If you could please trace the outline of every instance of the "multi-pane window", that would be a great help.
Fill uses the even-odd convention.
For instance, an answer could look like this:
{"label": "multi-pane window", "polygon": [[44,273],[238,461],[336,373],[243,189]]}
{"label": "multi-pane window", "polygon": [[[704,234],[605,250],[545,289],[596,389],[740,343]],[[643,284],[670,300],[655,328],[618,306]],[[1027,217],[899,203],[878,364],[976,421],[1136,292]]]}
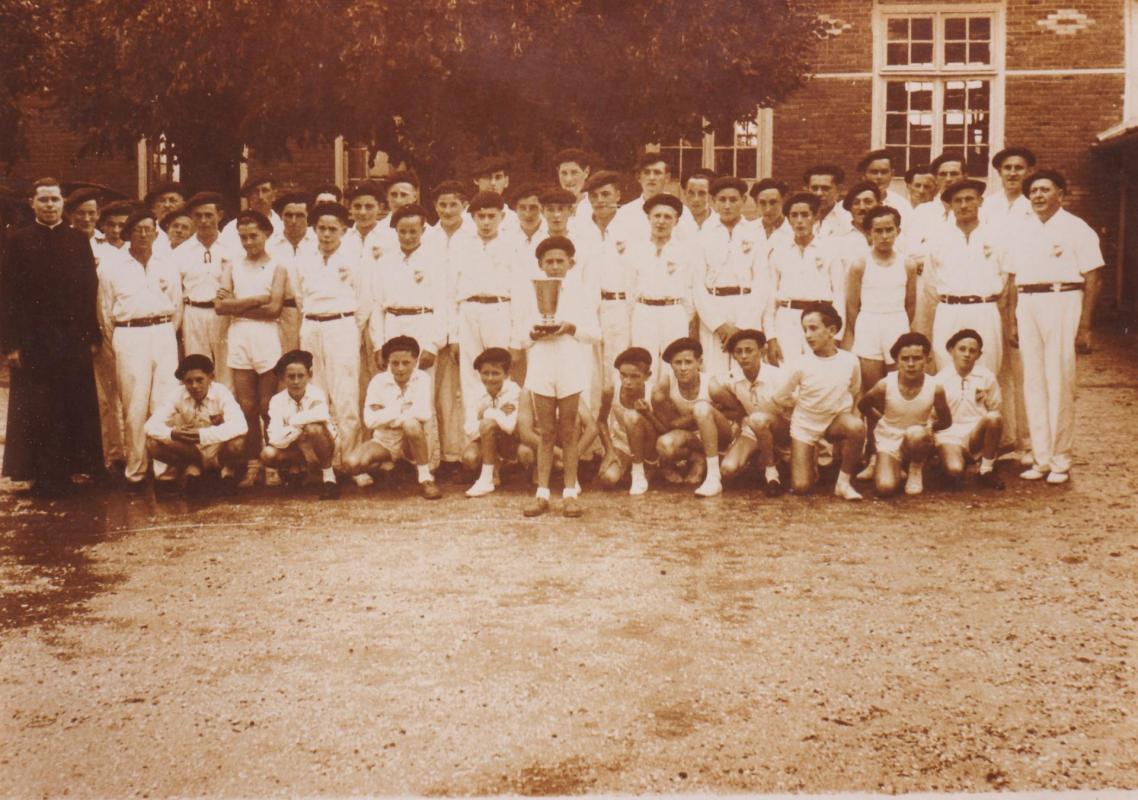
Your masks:
{"label": "multi-pane window", "polygon": [[950,9],[885,14],[879,40],[878,78],[882,83],[884,102],[883,145],[895,154],[898,167],[926,163],[944,150],[963,150],[971,174],[986,174],[993,133],[994,87],[997,78],[995,13],[991,11],[966,12]]}
{"label": "multi-pane window", "polygon": [[703,157],[703,148],[701,144],[693,142],[686,138],[681,138],[677,144],[671,145],[660,145],[659,151],[668,165],[672,176],[676,179],[680,180],[695,170],[702,167]]}
{"label": "multi-pane window", "polygon": [[735,124],[729,135],[713,132],[705,133],[698,139],[683,138],[676,143],[662,144],[657,148],[668,164],[673,177],[678,181],[700,167],[711,169],[720,175],[731,175],[751,181],[767,176],[770,169],[770,148],[771,110],[759,108],[755,117]]}

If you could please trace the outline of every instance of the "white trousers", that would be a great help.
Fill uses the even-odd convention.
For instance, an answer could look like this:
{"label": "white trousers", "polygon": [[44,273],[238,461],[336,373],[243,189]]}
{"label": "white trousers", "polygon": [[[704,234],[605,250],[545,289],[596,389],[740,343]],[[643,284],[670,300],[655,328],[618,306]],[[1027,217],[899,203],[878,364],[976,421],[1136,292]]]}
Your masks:
{"label": "white trousers", "polygon": [[227,349],[228,319],[212,310],[185,305],[182,323],[184,355],[202,354],[211,358],[215,367],[215,378],[232,391],[233,386],[229,368],[227,364]]}
{"label": "white trousers", "polygon": [[473,365],[474,360],[485,350],[492,347],[509,348],[510,344],[511,324],[510,303],[489,303],[461,302],[458,307],[459,356],[460,382],[464,408],[464,419],[469,413],[468,405],[477,402],[482,390],[481,380]]}
{"label": "white trousers", "polygon": [[463,408],[460,384],[460,364],[453,356],[454,348],[444,350],[445,355],[440,355],[434,372],[436,417],[438,424],[442,460],[455,463],[461,459],[466,440],[463,423]]}
{"label": "white trousers", "polygon": [[631,345],[632,320],[634,304],[627,300],[601,300],[598,310],[598,320],[601,333],[601,341],[599,347],[594,348],[597,354],[590,383],[591,388],[587,393],[593,403],[592,407],[596,409],[602,390],[612,385],[614,362],[617,356]]}
{"label": "white trousers", "polygon": [[105,341],[93,357],[93,368],[96,387],[104,461],[107,466],[116,461],[125,461],[123,407],[118,385],[113,344]]}
{"label": "white trousers", "polygon": [[1016,313],[1024,372],[1024,394],[1033,454],[1037,465],[1058,472],[1067,472],[1070,468],[1074,429],[1074,408],[1076,392],[1076,363],[1075,340],[1081,315],[1083,296],[1082,291],[1019,294]]}
{"label": "white trousers", "polygon": [[297,307],[283,307],[277,321],[281,350],[283,354],[299,348],[299,333],[301,322],[301,315]]}
{"label": "white trousers", "polygon": [[1003,353],[1003,330],[997,303],[951,304],[940,302],[935,307],[931,340],[936,368],[938,372],[953,362],[945,346],[948,339],[958,331],[967,328],[975,329],[983,339],[982,353],[978,361],[996,375],[1000,375]]}
{"label": "white trousers", "polygon": [[776,336],[785,361],[792,361],[805,352],[807,348],[801,322],[802,310],[779,306],[775,317]]}
{"label": "white trousers", "polygon": [[[635,303],[632,314],[631,346],[644,347],[653,357],[652,370],[658,381],[663,373],[662,353],[671,342],[689,335],[690,318],[686,309],[680,304],[669,306],[649,306],[642,303]],[[704,357],[705,371],[711,372],[708,368],[707,347],[704,343]],[[610,360],[607,372],[612,380],[613,365]],[[701,325],[701,340],[703,327]]]}
{"label": "white trousers", "polygon": [[1023,363],[1021,352],[1018,348],[1005,347],[1002,368],[998,376],[1002,401],[1003,431],[1000,446],[1010,446],[1021,452],[1031,452],[1030,435],[1024,400]]}
{"label": "white trousers", "polygon": [[[756,318],[754,294],[738,295],[710,296],[707,300],[715,309],[717,314],[740,329],[749,328],[762,329],[761,318]],[[725,351],[722,343],[716,333],[701,320],[699,327],[699,337],[703,352],[703,362],[704,370],[707,374],[715,377],[724,378],[734,371],[735,365],[730,353]],[[800,312],[794,312],[800,316]]]}
{"label": "white trousers", "polygon": [[360,411],[361,403],[359,390],[360,334],[354,317],[323,321],[304,319],[300,332],[301,348],[313,354],[313,379],[328,395],[332,418],[338,430],[338,444],[339,458],[358,444],[360,432]]}
{"label": "white trousers", "polygon": [[[113,336],[116,372],[125,416],[124,434],[126,453],[125,475],[128,481],[139,482],[145,477],[148,465],[144,425],[154,409],[178,388],[178,382],[174,374],[178,364],[177,343],[173,324],[165,324],[134,328],[116,327]],[[155,473],[162,472],[156,465]]]}

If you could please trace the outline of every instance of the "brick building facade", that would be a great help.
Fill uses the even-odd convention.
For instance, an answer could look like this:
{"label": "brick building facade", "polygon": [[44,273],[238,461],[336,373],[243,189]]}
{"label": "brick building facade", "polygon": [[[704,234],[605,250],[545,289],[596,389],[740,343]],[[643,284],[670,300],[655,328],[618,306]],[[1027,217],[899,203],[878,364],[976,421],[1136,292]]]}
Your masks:
{"label": "brick building facade", "polygon": [[[889,147],[903,164],[925,163],[945,148],[966,149],[973,176],[996,179],[986,165],[991,154],[1005,145],[1022,144],[1040,153],[1042,164],[1065,171],[1073,185],[1069,205],[1101,233],[1108,265],[1104,302],[1129,310],[1136,306],[1135,290],[1129,278],[1138,268],[1120,269],[1133,247],[1121,246],[1121,199],[1127,184],[1116,154],[1104,158],[1098,136],[1138,115],[1138,0],[801,0],[820,17],[819,42],[811,81],[791,98],[729,132],[694,142],[659,143],[676,176],[702,165],[750,179],[773,175],[796,185],[805,166],[820,160],[836,162],[851,171],[861,155],[871,148]],[[61,131],[37,110],[32,154],[13,168],[23,176],[56,173],[62,178],[92,180],[136,196],[164,169],[159,155],[142,147],[136,160],[74,159],[81,138]],[[270,169],[279,181],[307,185],[328,181],[345,182],[367,171],[368,157],[339,141],[322,147],[296,148],[292,161],[265,165],[250,159],[250,170]]]}

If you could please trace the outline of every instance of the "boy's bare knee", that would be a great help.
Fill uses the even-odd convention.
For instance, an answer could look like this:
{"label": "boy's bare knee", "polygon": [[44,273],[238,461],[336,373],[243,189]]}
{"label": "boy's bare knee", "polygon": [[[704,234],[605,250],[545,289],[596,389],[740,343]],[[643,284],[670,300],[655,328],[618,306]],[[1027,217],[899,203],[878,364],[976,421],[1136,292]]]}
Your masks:
{"label": "boy's bare knee", "polygon": [[467,449],[462,456],[462,463],[464,468],[468,470],[475,470],[479,468],[482,463],[481,453],[470,449]]}
{"label": "boy's bare knee", "polygon": [[704,421],[712,418],[713,414],[713,408],[711,404],[705,401],[697,401],[693,406],[693,415],[697,421]]}
{"label": "boy's bare knee", "polygon": [[162,448],[162,444],[158,440],[148,437],[146,440],[146,448],[149,456],[153,458],[158,457],[159,454]]}
{"label": "boy's bare knee", "polygon": [[531,467],[534,463],[535,459],[535,455],[531,447],[527,445],[519,445],[517,452],[517,460],[520,465],[525,468]]}
{"label": "boy's bare knee", "polygon": [[302,434],[306,434],[310,436],[320,436],[325,430],[323,423],[310,423],[302,426]]}
{"label": "boy's bare knee", "polygon": [[906,429],[905,434],[905,441],[911,446],[920,446],[932,443],[932,433],[927,427],[914,425]]}
{"label": "boy's bare knee", "polygon": [[986,412],[983,416],[983,422],[990,427],[1002,427],[1003,423],[1003,418],[1001,413],[995,410]]}
{"label": "boy's bare knee", "polygon": [[419,436],[423,434],[423,426],[417,419],[406,419],[402,425],[402,429],[405,435],[410,436]]}
{"label": "boy's bare knee", "polygon": [[493,434],[499,430],[499,426],[496,420],[484,418],[479,421],[479,430],[481,435]]}
{"label": "boy's bare knee", "polygon": [[280,451],[271,446],[264,446],[260,454],[260,460],[266,464],[271,464],[279,460],[280,456]]}

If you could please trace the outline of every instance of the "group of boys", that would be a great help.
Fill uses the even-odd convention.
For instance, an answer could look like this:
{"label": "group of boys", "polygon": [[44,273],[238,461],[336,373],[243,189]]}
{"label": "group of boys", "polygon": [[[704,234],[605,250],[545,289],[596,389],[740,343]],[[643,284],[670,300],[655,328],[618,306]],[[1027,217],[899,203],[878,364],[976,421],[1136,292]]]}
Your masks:
{"label": "group of boys", "polygon": [[844,170],[829,164],[806,169],[801,192],[769,178],[753,183],[699,169],[680,180],[680,197],[669,193],[669,166],[658,153],[645,153],[636,167],[641,196],[622,203],[623,175],[597,168],[582,150],[566,150],[556,157],[557,186],[509,188],[509,160],[484,159],[467,182],[445,181],[431,191],[432,212],[421,204],[421,186],[411,171],[353,185],[343,197],[333,185],[309,193],[277,192],[270,179],[254,177],[241,188],[248,207],[226,225],[223,197],[160,185],[139,206],[99,204],[94,193],[81,189],[65,201],[71,224],[90,236],[99,274],[99,313],[106,343],[95,363],[106,455],[136,487],[148,476],[193,485],[202,471],[219,470],[231,484],[295,482],[318,472],[324,498],[338,496],[337,472],[365,485],[403,459],[414,464],[424,498],[441,496],[433,472],[440,462],[460,462],[477,476],[467,496],[493,493],[506,463],[532,467],[537,490],[526,515],[548,511],[552,470],[561,465],[564,514],[580,515],[579,459],[599,456],[598,481],[607,488],[628,480],[632,496],[647,492],[650,470],[708,497],[755,462],[768,495],[782,492],[781,462],[789,461],[789,487],[800,494],[817,483],[819,462],[837,461],[836,495],[858,500],[852,478],[873,480],[879,493],[923,491],[923,465],[936,452],[952,481],[977,457],[981,483],[1002,489],[994,464],[1001,451],[1024,463],[1023,479],[1065,483],[1070,470],[1076,344],[1087,348],[1103,260],[1094,231],[1062,207],[1066,179],[1017,146],[991,160],[1003,186],[986,197],[985,183],[966,177],[964,155],[950,152],[906,173],[906,197],[893,191],[893,157],[886,151],[869,152],[858,166],[859,181],[843,193]]}

